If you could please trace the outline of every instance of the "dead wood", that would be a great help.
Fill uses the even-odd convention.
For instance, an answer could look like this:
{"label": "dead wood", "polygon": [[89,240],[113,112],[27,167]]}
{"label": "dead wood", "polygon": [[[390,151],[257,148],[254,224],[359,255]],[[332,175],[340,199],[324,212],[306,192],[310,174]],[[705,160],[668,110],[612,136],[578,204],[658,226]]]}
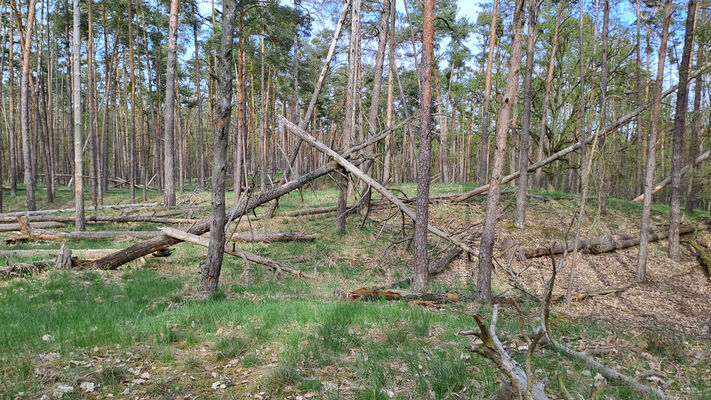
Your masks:
{"label": "dead wood", "polygon": [[686,241],[693,249],[699,261],[703,268],[705,274],[707,278],[711,278],[711,256],[708,250],[703,246],[695,239],[691,239]]}
{"label": "dead wood", "polygon": [[[225,212],[233,218],[238,218],[246,213],[251,211],[263,204],[267,203],[303,186],[318,178],[336,170],[339,165],[335,162],[331,162],[315,170],[301,175],[296,179],[289,181],[270,190],[258,193],[250,198],[243,205],[232,207]],[[113,269],[137,258],[159,251],[182,241],[182,240],[163,234],[103,257],[91,263],[92,268]],[[346,158],[358,151],[381,140],[390,134],[390,129],[382,133],[344,151],[341,155]],[[195,235],[202,235],[210,230],[210,220],[206,218],[200,220],[192,225],[188,233]]]}
{"label": "dead wood", "polygon": [[[67,213],[74,212],[75,208],[66,208],[64,209],[36,210],[34,211],[20,211],[0,214],[0,217],[14,217],[20,215],[30,215],[28,216],[42,215],[60,213]],[[105,210],[112,209],[121,209],[138,208],[153,207],[159,204],[154,202],[152,203],[134,203],[126,204],[106,205],[95,207],[95,206],[85,207],[85,211]]]}
{"label": "dead wood", "polygon": [[[620,293],[625,291],[635,286],[634,283],[629,283],[620,287],[608,288],[593,290],[576,294],[571,296],[571,301],[581,301],[588,298],[592,297],[601,296]],[[565,296],[561,295],[552,299],[553,302],[561,301],[561,300],[565,299]]]}
{"label": "dead wood", "polygon": [[[650,102],[639,107],[627,114],[619,118],[612,124],[596,131],[586,139],[585,144],[591,143],[599,136],[604,136],[609,133],[615,131],[624,125],[634,120],[636,116],[644,111],[651,106]],[[579,141],[574,144],[553,154],[541,161],[528,166],[527,173],[533,172],[575,151],[580,148],[581,143]],[[441,198],[449,198],[455,201],[464,201],[471,197],[488,192],[489,188],[489,184],[485,184],[466,193],[453,195],[439,196]],[[711,63],[707,63],[697,68],[694,73],[690,74],[689,79],[699,75],[711,67]],[[517,171],[502,178],[501,185],[519,178],[519,172]],[[674,85],[661,94],[663,99],[676,91],[678,85]]]}
{"label": "dead wood", "polygon": [[33,229],[29,232],[22,232],[15,236],[5,239],[5,244],[13,244],[21,242],[42,241],[61,241],[74,239],[75,240],[91,240],[114,239],[142,239],[155,237],[162,233],[158,231],[85,231],[77,232],[55,231],[41,230]]}
{"label": "dead wood", "polygon": [[[32,225],[37,228],[53,228],[62,227],[67,224],[60,222],[37,222]],[[21,227],[19,223],[11,223],[9,224],[0,224],[0,232],[8,232],[21,231]],[[73,221],[73,216],[72,219]]]}
{"label": "dead wood", "polygon": [[340,300],[404,300],[417,301],[429,303],[452,303],[460,301],[473,301],[474,297],[470,295],[455,293],[457,292],[429,292],[421,293],[395,289],[380,289],[358,288],[346,292],[340,289],[336,289],[333,294]]}
{"label": "dead wood", "polygon": [[[319,279],[315,276],[290,267],[278,262],[256,254],[242,250],[225,248],[225,253],[238,257],[245,257],[248,261],[266,266],[272,269],[276,275],[282,272],[286,272],[298,276],[313,280]],[[160,230],[170,237],[205,247],[209,247],[209,239],[173,228],[168,227],[164,227]]]}
{"label": "dead wood", "polygon": [[[680,172],[682,176],[688,172],[693,166],[698,166],[711,157],[711,150],[707,150],[707,151],[700,155],[695,159],[693,163],[688,164],[682,168]],[[664,179],[655,185],[651,193],[654,194],[661,190],[665,187],[670,183],[673,177],[669,176]],[[636,197],[631,201],[638,202],[643,201],[644,197],[644,193],[643,193]]]}
{"label": "dead wood", "polygon": [[60,248],[59,252],[55,261],[55,268],[62,270],[71,269],[72,264],[71,255],[71,250],[63,243]]}
{"label": "dead wood", "polygon": [[[172,218],[148,215],[136,216],[123,215],[121,216],[85,216],[85,222],[90,223],[103,223],[107,222],[124,223],[150,223],[173,224],[190,224],[198,221],[197,219],[189,218]],[[39,224],[60,223],[73,223],[75,220],[74,216],[68,215],[40,215],[36,216],[30,216],[29,221],[34,224],[36,228],[48,228],[57,226],[43,226]],[[0,217],[0,222],[12,222],[16,221],[16,216]],[[180,212],[184,214],[187,212]]]}
{"label": "dead wood", "polygon": [[5,280],[14,278],[21,277],[28,275],[32,275],[43,272],[50,268],[51,263],[47,262],[35,262],[31,263],[17,263],[4,267],[0,267],[0,279]]}
{"label": "dead wood", "polygon": [[[346,170],[359,178],[365,183],[377,191],[390,202],[398,207],[404,213],[414,221],[415,219],[415,212],[390,191],[335,151],[319,141],[307,132],[281,116],[280,121],[288,130],[307,142],[333,159]],[[461,239],[442,230],[432,224],[427,224],[428,231],[440,237],[453,243],[469,253],[475,255],[479,254]]]}
{"label": "dead wood", "polygon": [[[595,239],[580,241],[578,249],[581,253],[596,254],[606,253],[639,245],[640,238],[622,234],[620,235],[608,235]],[[526,258],[535,258],[549,255],[551,251],[551,247],[537,247],[533,248],[524,248],[524,254]],[[705,230],[709,229],[709,225],[702,225],[698,227],[688,225],[679,227],[679,231],[681,235],[693,233],[698,230]],[[665,239],[668,237],[668,229],[662,229],[657,231],[653,231],[649,233],[649,242]],[[553,254],[561,254],[566,251],[572,251],[572,246],[570,243],[567,247],[563,244],[557,243],[552,248]]]}
{"label": "dead wood", "polygon": [[[437,275],[445,271],[450,262],[456,258],[462,251],[462,249],[458,247],[454,247],[448,251],[434,264],[430,264],[429,269],[428,267],[430,276]],[[408,277],[392,284],[386,287],[402,288],[411,285],[413,277]]]}
{"label": "dead wood", "polygon": [[242,232],[238,233],[235,233],[228,237],[228,241],[262,242],[264,243],[277,242],[310,241],[314,240],[319,237],[314,234],[306,234],[295,232],[258,233]]}
{"label": "dead wood", "polygon": [[[0,250],[0,257],[28,257],[41,256],[56,257],[60,250],[58,249],[34,249],[30,250]],[[117,249],[76,249],[72,251],[74,255],[83,258],[92,259],[96,259],[115,253]]]}
{"label": "dead wood", "polygon": [[[546,378],[534,384],[529,382],[529,377],[523,367],[509,355],[496,333],[496,326],[498,314],[498,304],[494,304],[491,323],[487,328],[481,315],[473,315],[479,331],[462,331],[459,335],[472,335],[477,337],[481,343],[474,342],[468,350],[478,353],[492,361],[508,378],[508,382],[504,383],[500,393],[511,393],[515,396],[508,398],[528,398],[536,400],[548,400],[545,389],[548,379]],[[529,358],[543,334],[542,332],[537,334],[530,343],[528,352]],[[498,394],[493,398],[507,398]]]}

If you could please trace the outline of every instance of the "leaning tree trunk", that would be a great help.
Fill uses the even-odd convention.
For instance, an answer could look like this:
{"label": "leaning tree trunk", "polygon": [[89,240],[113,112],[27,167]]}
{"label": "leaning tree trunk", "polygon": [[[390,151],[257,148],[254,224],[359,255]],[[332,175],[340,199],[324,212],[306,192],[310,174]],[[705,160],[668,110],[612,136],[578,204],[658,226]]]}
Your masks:
{"label": "leaning tree trunk", "polygon": [[413,290],[417,292],[425,292],[429,290],[428,250],[427,246],[429,194],[431,159],[431,126],[432,76],[434,52],[434,0],[425,0],[424,5],[422,44],[422,57],[420,65],[420,109],[421,117],[419,139],[419,155],[417,161],[417,193],[415,227],[413,243],[414,263]]}
{"label": "leaning tree trunk", "polygon": [[534,0],[529,0],[529,19],[528,28],[526,70],[524,84],[524,103],[519,161],[519,176],[517,184],[517,196],[515,219],[514,223],[517,228],[524,228],[525,224],[526,192],[528,185],[528,176],[527,171],[528,167],[530,126],[531,115],[532,89],[532,75],[534,60],[535,43],[537,31],[538,3]]}
{"label": "leaning tree trunk", "polygon": [[178,12],[179,0],[171,0],[169,25],[168,46],[168,59],[166,71],[166,87],[164,109],[164,171],[165,177],[164,202],[166,206],[172,206],[176,205],[175,190],[174,151],[174,134],[175,112],[174,108],[175,92],[175,76],[177,61],[177,54],[176,49],[178,25]]}
{"label": "leaning tree trunk", "polygon": [[81,15],[80,4],[80,0],[73,0],[73,23],[72,46],[72,70],[73,80],[72,91],[73,95],[74,153],[74,192],[75,214],[75,227],[76,231],[85,231],[84,213],[82,157],[82,129],[81,106],[81,93],[80,60],[81,56],[80,49],[80,19]]}
{"label": "leaning tree trunk", "polygon": [[656,147],[657,133],[659,122],[659,116],[661,109],[662,82],[664,74],[664,66],[666,53],[669,23],[671,18],[672,4],[672,0],[666,0],[664,6],[664,15],[661,38],[658,56],[658,60],[656,80],[653,87],[654,97],[651,113],[650,130],[648,141],[647,158],[644,185],[644,200],[642,212],[640,240],[640,245],[638,254],[637,267],[635,278],[637,282],[646,282],[646,272],[648,245],[648,234],[650,222],[652,191],[654,180],[654,175],[656,156]]}
{"label": "leaning tree trunk", "polygon": [[496,145],[494,155],[491,180],[488,194],[483,227],[481,235],[481,246],[478,259],[479,267],[477,282],[477,300],[488,303],[491,299],[491,277],[495,228],[497,217],[497,208],[500,195],[500,188],[504,164],[507,138],[511,122],[511,116],[516,103],[516,96],[518,85],[521,56],[521,39],[525,16],[525,0],[516,0],[514,12],[512,45],[507,82],[496,126]]}
{"label": "leaning tree trunk", "polygon": [[677,92],[676,107],[674,125],[671,185],[670,218],[668,248],[669,257],[675,260],[679,260],[680,256],[679,229],[681,201],[681,182],[682,154],[688,99],[688,79],[691,54],[693,48],[695,15],[697,6],[696,0],[689,0],[688,5],[683,50],[681,62],[679,69],[679,85]]}
{"label": "leaning tree trunk", "polygon": [[[227,165],[227,149],[232,106],[232,53],[236,4],[236,0],[223,0],[222,29],[218,70],[217,116],[219,122],[218,129],[213,137],[213,162],[212,185],[212,217],[210,223],[210,235],[207,258],[201,275],[200,290],[211,292],[216,290],[218,284],[224,252],[225,235],[224,228],[226,220],[225,207],[225,180]],[[173,0],[176,4],[177,0]]]}

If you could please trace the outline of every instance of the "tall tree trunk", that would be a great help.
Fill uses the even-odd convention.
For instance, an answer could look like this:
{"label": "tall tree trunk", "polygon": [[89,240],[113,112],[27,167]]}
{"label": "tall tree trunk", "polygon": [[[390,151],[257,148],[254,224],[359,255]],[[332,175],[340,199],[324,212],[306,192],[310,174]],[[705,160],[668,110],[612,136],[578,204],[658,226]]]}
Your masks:
{"label": "tall tree trunk", "polygon": [[[538,143],[536,162],[541,162],[544,157],[547,132],[548,109],[555,65],[559,34],[562,17],[567,5],[567,0],[563,0],[558,6],[551,52],[548,65],[546,79],[546,86],[544,94],[543,101],[541,108],[541,119]],[[535,175],[536,188],[543,188],[543,169],[537,169]]]}
{"label": "tall tree trunk", "polygon": [[664,7],[664,16],[658,57],[658,61],[656,79],[653,86],[654,95],[651,113],[650,130],[649,134],[644,186],[644,197],[641,224],[640,241],[637,264],[637,268],[635,278],[637,282],[646,282],[646,269],[648,254],[648,233],[650,225],[651,204],[655,170],[657,133],[661,108],[662,86],[664,71],[669,25],[671,17],[672,5],[672,0],[665,0]]}
{"label": "tall tree trunk", "polygon": [[[24,182],[26,187],[27,197],[27,209],[31,211],[36,210],[35,197],[35,178],[32,172],[32,163],[30,133],[30,93],[29,82],[32,30],[34,23],[36,0],[29,0],[28,13],[24,31],[24,38],[21,42],[22,57],[20,91],[20,106],[21,128],[24,169]],[[20,23],[19,15],[16,15],[19,30],[22,38],[22,28]],[[13,7],[17,9],[13,1]]]}
{"label": "tall tree trunk", "polygon": [[224,252],[225,238],[225,180],[227,165],[227,150],[232,104],[232,54],[236,4],[236,0],[223,0],[222,21],[222,32],[219,56],[217,115],[219,119],[218,129],[213,136],[213,158],[212,189],[212,208],[210,226],[210,237],[207,258],[201,275],[200,290],[211,292],[217,289]]}
{"label": "tall tree trunk", "polygon": [[[701,152],[701,147],[702,141],[700,135],[702,128],[703,118],[701,108],[701,102],[703,82],[702,74],[695,79],[694,88],[694,110],[691,124],[690,147],[689,162],[693,161]],[[698,198],[699,184],[697,175],[698,167],[694,165],[694,173],[688,175],[687,196],[685,207],[686,213],[690,213],[698,206]],[[704,59],[703,46],[700,42],[698,45],[696,65],[703,65]],[[700,26],[704,26],[705,20],[704,14],[699,10],[697,17]]]}
{"label": "tall tree trunk", "polygon": [[97,98],[96,89],[96,76],[94,58],[95,54],[94,47],[93,24],[93,12],[92,1],[87,1],[88,15],[88,31],[87,48],[88,84],[90,131],[90,177],[92,193],[92,203],[95,208],[98,204],[98,185],[97,170],[99,161],[98,156],[97,132],[98,132]]}
{"label": "tall tree trunk", "polygon": [[75,227],[76,231],[85,231],[83,187],[82,138],[81,94],[81,81],[80,60],[81,56],[80,47],[81,38],[80,33],[80,21],[81,15],[80,4],[80,0],[73,0],[73,23],[72,46],[72,67],[73,81],[72,90],[73,94],[74,150],[74,192],[75,214]]}
{"label": "tall tree trunk", "polygon": [[668,252],[671,259],[679,261],[680,256],[679,231],[681,200],[681,179],[682,155],[688,99],[688,79],[691,55],[693,49],[695,16],[697,5],[695,0],[689,0],[688,5],[682,58],[678,73],[679,81],[677,92],[676,107],[674,123],[671,186],[670,219],[668,244]]}
{"label": "tall tree trunk", "polygon": [[174,150],[174,108],[175,90],[176,84],[175,79],[177,59],[176,44],[177,40],[178,20],[178,12],[179,0],[171,0],[170,11],[168,43],[168,59],[166,73],[166,88],[164,108],[164,135],[165,139],[164,150],[164,167],[165,179],[164,202],[166,206],[174,206],[176,202],[175,189]]}
{"label": "tall tree trunk", "polygon": [[198,32],[197,19],[193,24],[194,49],[195,53],[194,57],[195,79],[195,96],[197,104],[197,129],[198,151],[198,181],[200,190],[205,188],[205,152],[203,132],[203,113],[201,91],[200,69],[199,52]]}
{"label": "tall tree trunk", "polygon": [[[356,118],[356,110],[360,93],[358,89],[358,65],[360,61],[358,57],[360,44],[360,22],[361,0],[353,0],[351,10],[350,40],[348,62],[349,62],[348,73],[348,78],[345,108],[345,119],[343,132],[342,149],[348,149],[355,134]],[[343,234],[346,230],[346,209],[349,179],[345,169],[339,169],[340,173],[339,180],[338,215],[336,223],[336,228],[337,232]]]}
{"label": "tall tree trunk", "polygon": [[[384,61],[388,35],[390,4],[390,0],[383,0],[382,9],[378,25],[378,45],[373,75],[373,87],[368,119],[368,130],[370,137],[376,135],[378,131],[378,119]],[[361,203],[362,210],[367,214],[370,204],[371,196],[372,192],[370,186],[364,185],[362,192],[364,199]],[[364,173],[369,174],[372,167],[373,161],[369,159],[364,163]],[[366,154],[369,158],[373,158],[374,149],[374,145],[366,148]]]}
{"label": "tall tree trunk", "polygon": [[[8,69],[8,73],[9,77],[8,81],[9,91],[9,127],[8,136],[9,164],[9,179],[11,194],[12,197],[17,196],[17,168],[18,170],[15,142],[16,144],[15,133],[15,105],[14,100],[15,96],[14,91],[14,77],[15,73],[14,60],[14,31],[10,28],[9,58]],[[11,18],[14,18],[14,6],[10,11]],[[23,40],[21,36],[19,40]]]}
{"label": "tall tree trunk", "polygon": [[430,282],[428,262],[428,251],[427,247],[429,194],[431,161],[431,120],[432,82],[434,50],[434,0],[425,0],[423,10],[422,49],[422,55],[419,72],[420,88],[420,110],[421,116],[419,138],[419,155],[417,161],[417,193],[415,227],[413,243],[414,274],[412,285],[412,289],[417,292],[424,292],[429,290]]}
{"label": "tall tree trunk", "polygon": [[477,300],[488,303],[491,299],[491,277],[495,228],[497,217],[497,207],[500,194],[500,188],[505,159],[507,137],[511,122],[511,116],[516,102],[521,56],[521,40],[525,16],[525,0],[516,0],[515,4],[513,24],[513,36],[507,83],[496,124],[496,145],[494,154],[491,180],[487,200],[481,239],[481,246],[478,259]]}
{"label": "tall tree trunk", "polygon": [[489,171],[489,152],[488,145],[489,135],[488,131],[489,127],[489,113],[491,92],[492,80],[492,73],[494,52],[496,39],[496,32],[498,0],[493,0],[491,19],[490,36],[489,48],[485,78],[485,83],[484,104],[482,110],[482,119],[480,127],[480,146],[479,151],[480,155],[477,178],[479,185],[483,185],[488,181]]}
{"label": "tall tree trunk", "polygon": [[529,0],[529,14],[526,63],[526,69],[524,83],[524,104],[522,124],[520,153],[519,158],[519,178],[517,184],[517,204],[514,224],[518,228],[524,228],[525,223],[526,192],[528,185],[528,174],[529,140],[531,113],[532,91],[532,74],[534,65],[534,56],[537,28],[538,6],[538,0]]}
{"label": "tall tree trunk", "polygon": [[247,132],[246,105],[247,97],[245,80],[246,78],[246,53],[244,43],[247,39],[244,31],[245,11],[240,9],[239,18],[239,36],[237,72],[236,87],[237,85],[237,105],[236,130],[234,150],[235,152],[234,157],[235,161],[233,169],[234,181],[234,196],[235,205],[239,200],[243,183],[243,174],[246,182],[245,168],[246,142]]}
{"label": "tall tree trunk", "polygon": [[[396,73],[395,56],[395,25],[397,16],[396,11],[396,1],[387,1],[390,5],[390,26],[388,40],[388,84],[387,97],[386,120],[386,129],[391,129],[393,125],[394,97],[394,74]],[[392,135],[388,135],[385,139],[385,150],[382,183],[387,186],[391,179],[391,162],[392,158],[391,143],[391,139]]]}
{"label": "tall tree trunk", "polygon": [[135,73],[134,44],[132,28],[133,22],[133,15],[132,11],[133,6],[131,0],[128,1],[128,24],[129,46],[129,62],[131,86],[131,117],[130,134],[128,138],[129,164],[128,167],[128,178],[131,202],[135,204],[136,168],[136,148],[135,150],[136,134],[135,121],[136,117],[135,90],[135,82],[136,78]]}

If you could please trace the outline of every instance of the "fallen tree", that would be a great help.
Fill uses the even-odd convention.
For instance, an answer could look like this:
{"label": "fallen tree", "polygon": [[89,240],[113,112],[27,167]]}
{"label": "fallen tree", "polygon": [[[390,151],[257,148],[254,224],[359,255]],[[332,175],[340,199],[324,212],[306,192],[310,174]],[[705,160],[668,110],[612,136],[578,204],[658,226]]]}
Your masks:
{"label": "fallen tree", "polygon": [[[75,212],[75,208],[66,208],[62,209],[39,210],[31,211],[20,211],[0,214],[0,217],[6,217],[42,215],[58,213],[66,213]],[[138,208],[153,207],[159,204],[154,202],[152,203],[134,203],[124,204],[106,205],[95,207],[93,206],[85,207],[85,211],[92,211],[106,209],[119,209]]]}
{"label": "fallen tree", "polygon": [[4,267],[0,267],[0,279],[5,280],[13,278],[22,277],[28,275],[32,275],[43,272],[51,267],[51,263],[47,262],[34,262],[30,263],[17,263]]}
{"label": "fallen tree", "polygon": [[[242,250],[225,248],[224,252],[233,256],[243,258],[251,262],[267,266],[273,270],[276,276],[283,271],[297,276],[313,280],[319,279],[315,276],[290,267],[278,262],[256,254]],[[173,228],[165,227],[160,229],[164,234],[175,239],[199,245],[205,247],[209,247],[209,239]]]}
{"label": "fallen tree", "polygon": [[[586,146],[599,136],[604,136],[626,124],[634,120],[636,116],[643,112],[651,106],[651,102],[639,107],[627,114],[619,118],[613,123],[603,129],[598,130],[587,138],[585,142]],[[527,173],[531,173],[575,151],[580,148],[581,143],[579,141],[570,146],[555,153],[541,161],[528,166]],[[443,199],[450,198],[456,201],[464,201],[474,196],[488,192],[489,188],[489,184],[485,184],[464,194],[448,195],[443,195],[432,197]],[[711,66],[711,62],[703,65],[697,69],[694,73],[690,74],[689,79],[692,79],[702,73]],[[519,177],[519,172],[517,171],[502,178],[501,184],[509,182]],[[662,99],[675,92],[679,85],[675,85],[662,93]]]}
{"label": "fallen tree", "polygon": [[474,296],[452,292],[427,292],[421,293],[395,289],[378,289],[358,288],[346,292],[337,288],[334,292],[334,296],[340,300],[362,300],[366,301],[373,300],[402,300],[419,301],[431,303],[453,303],[462,300],[474,301]]}
{"label": "fallen tree", "polygon": [[[336,170],[339,164],[335,162],[331,162],[319,168],[267,191],[258,193],[250,198],[244,205],[231,207],[225,213],[235,219],[256,208],[301,187],[318,178]],[[164,249],[183,240],[163,234],[140,243],[138,243],[94,261],[91,265],[93,268],[112,269],[138,258]],[[341,155],[346,158],[366,147],[383,139],[394,130],[399,129],[404,123],[384,131],[380,134],[346,150]],[[209,218],[198,220],[187,232],[197,236],[209,231],[210,227]]]}
{"label": "fallen tree", "polygon": [[[61,249],[34,249],[30,250],[0,250],[0,257],[26,257],[45,256],[56,257],[60,250]],[[79,249],[77,250],[73,250],[73,254],[80,257],[88,259],[97,259],[115,253],[116,249]],[[151,254],[148,253],[144,255]]]}
{"label": "fallen tree", "polygon": [[[9,224],[0,224],[0,232],[8,232],[21,231],[22,227],[19,223],[11,223]],[[61,222],[38,222],[34,225],[38,228],[53,228],[62,227],[66,225],[65,223]],[[73,221],[73,216],[72,219]]]}
{"label": "fallen tree", "polygon": [[[610,235],[595,239],[579,241],[578,251],[589,254],[599,254],[632,247],[639,245],[640,239],[641,238],[624,234],[620,235]],[[567,249],[564,244],[558,243],[551,247],[546,247],[524,248],[524,254],[526,258],[534,258],[550,255],[551,251],[555,254],[562,254],[567,251],[572,251],[573,246],[568,244]],[[657,231],[653,231],[649,233],[649,242],[661,240],[668,237],[668,229],[662,229]],[[687,225],[679,227],[680,235],[693,233],[698,230],[704,230],[709,229],[709,225],[703,225],[699,227]]]}
{"label": "fallen tree", "polygon": [[[335,151],[319,141],[303,129],[287,120],[286,118],[280,116],[280,121],[288,130],[335,160],[338,164],[377,191],[390,202],[395,205],[405,214],[414,221],[415,219],[415,212],[411,209],[401,200],[378,182],[357,167]],[[428,224],[427,230],[435,235],[451,242],[470,254],[477,255],[478,253],[461,239],[442,230],[432,224]]]}
{"label": "fallen tree", "polygon": [[[693,163],[688,164],[682,168],[680,172],[682,176],[688,172],[692,167],[697,167],[705,161],[711,157],[711,150],[707,150],[706,152],[700,155],[695,159]],[[664,179],[655,185],[651,193],[654,194],[661,190],[668,185],[673,177],[669,176]],[[631,201],[635,202],[641,202],[644,198],[644,193],[643,193],[636,197]]]}
{"label": "fallen tree", "polygon": [[[197,222],[199,219],[189,218],[171,218],[155,216],[131,216],[127,215],[115,216],[94,216],[85,216],[85,223],[104,223],[108,222],[121,223],[148,223],[171,224],[187,224]],[[73,223],[75,220],[74,216],[68,215],[38,215],[29,217],[30,223],[48,223],[52,222],[59,223]],[[0,218],[0,222],[8,222],[15,221],[17,216],[4,216]],[[38,228],[43,226],[36,225]]]}
{"label": "fallen tree", "polygon": [[235,233],[227,237],[227,241],[261,242],[267,243],[274,242],[310,241],[319,237],[314,234],[306,234],[295,232],[258,233],[242,232],[240,233]]}

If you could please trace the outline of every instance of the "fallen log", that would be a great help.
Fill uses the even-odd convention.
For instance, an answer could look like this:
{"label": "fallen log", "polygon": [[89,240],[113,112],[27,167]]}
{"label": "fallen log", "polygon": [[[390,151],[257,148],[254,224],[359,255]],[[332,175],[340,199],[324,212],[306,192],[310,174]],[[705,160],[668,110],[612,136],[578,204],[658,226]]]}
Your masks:
{"label": "fallen log", "polygon": [[[8,232],[21,231],[22,228],[19,223],[11,223],[9,224],[0,224],[0,232]],[[38,228],[53,228],[62,227],[67,224],[60,222],[38,222],[33,225]]]}
{"label": "fallen log", "polygon": [[[108,222],[123,223],[149,223],[172,224],[190,224],[198,221],[198,219],[188,218],[171,218],[155,216],[130,216],[126,215],[118,216],[97,216],[93,215],[85,217],[85,223],[104,223]],[[75,219],[72,215],[38,215],[36,216],[30,216],[29,221],[32,223],[47,223],[51,222],[60,223],[74,223]],[[10,222],[16,220],[16,216],[5,216],[0,218],[0,222]],[[38,228],[43,226],[36,225]]]}
{"label": "fallen log", "polygon": [[13,278],[22,277],[28,275],[32,275],[43,272],[50,268],[51,263],[47,262],[35,262],[31,263],[17,263],[4,267],[0,267],[0,279],[5,280]]}
{"label": "fallen log", "polygon": [[[590,254],[601,254],[631,247],[638,246],[641,238],[623,234],[620,235],[610,235],[595,239],[580,241],[578,249],[580,252]],[[551,251],[555,254],[563,254],[566,250],[565,244],[556,243],[553,247],[524,248],[524,254],[526,258],[533,258],[551,255]],[[698,230],[704,230],[709,229],[709,225],[702,225],[698,227],[688,225],[684,225],[679,228],[680,235],[692,233]],[[649,232],[649,242],[661,240],[668,237],[668,229]],[[566,251],[572,251],[573,246],[569,243]]]}
{"label": "fallen log", "polygon": [[[590,143],[598,136],[604,136],[609,133],[634,120],[636,116],[644,111],[651,106],[650,102],[639,107],[618,119],[613,123],[603,129],[598,130],[587,138],[585,142],[586,145]],[[547,165],[580,148],[580,142],[578,141],[570,146],[555,153],[541,161],[528,166],[527,173],[533,172]],[[486,184],[463,194],[447,196],[439,196],[439,198],[453,198],[454,201],[464,201],[474,196],[488,192],[490,184]],[[501,185],[519,178],[519,170],[502,178]],[[690,74],[689,79],[698,76],[711,66],[711,62],[703,65],[697,69],[694,73]],[[663,98],[675,92],[679,85],[674,85],[661,94]]]}
{"label": "fallen log", "polygon": [[707,278],[711,278],[711,256],[708,251],[695,239],[690,240],[686,241],[693,249],[703,268],[705,274]]}
{"label": "fallen log", "polygon": [[[414,221],[415,219],[415,212],[411,209],[395,195],[371,177],[333,150],[319,141],[303,129],[287,120],[282,116],[279,121],[290,131],[319,150],[328,155],[349,172],[353,174],[378,192],[389,201],[395,205],[404,213]],[[470,254],[477,255],[477,252],[462,240],[450,234],[443,231],[432,224],[428,224],[427,228],[429,232],[453,243],[461,248]]]}
{"label": "fallen log", "polygon": [[[30,211],[20,211],[0,214],[0,217],[6,217],[42,215],[58,213],[64,213],[75,212],[75,208],[67,208],[63,209],[40,210]],[[85,207],[85,211],[91,211],[111,209],[120,209],[135,208],[152,207],[159,204],[154,202],[152,203],[134,203],[126,204],[106,205],[95,207],[93,206]]]}
{"label": "fallen log", "polygon": [[373,300],[401,300],[419,301],[433,303],[452,303],[464,300],[469,300],[473,301],[474,297],[470,295],[465,295],[454,292],[428,292],[420,293],[395,289],[378,289],[358,288],[346,292],[337,288],[334,292],[334,296],[340,300],[362,300],[366,301]]}
{"label": "fallen log", "polygon": [[[258,193],[253,196],[238,209],[236,206],[226,210],[226,214],[237,218],[263,204],[267,203],[303,186],[316,179],[336,170],[339,165],[335,162],[331,162],[317,169],[267,191]],[[114,269],[123,264],[143,256],[159,251],[182,241],[173,237],[164,234],[133,245],[94,261],[90,266],[94,268]],[[342,153],[342,157],[348,157],[361,149],[379,141],[390,134],[391,129],[350,148]],[[210,227],[210,219],[204,218],[192,225],[188,232],[194,235],[200,235],[209,231]]]}
{"label": "fallen log", "polygon": [[[30,250],[0,250],[0,257],[28,257],[43,256],[56,257],[60,250],[61,249],[34,249]],[[73,250],[73,254],[79,257],[91,259],[96,259],[115,253],[117,249],[85,249],[81,250]]]}
{"label": "fallen log", "polygon": [[55,231],[41,230],[33,229],[29,232],[21,232],[19,235],[7,238],[4,240],[6,244],[13,244],[22,242],[39,241],[53,241],[76,240],[92,240],[115,239],[123,239],[127,240],[134,239],[143,239],[155,237],[162,233],[158,231],[85,231],[77,232]]}
{"label": "fallen log", "polygon": [[[428,268],[430,276],[436,275],[442,273],[447,267],[451,261],[459,255],[462,251],[462,249],[458,247],[454,247],[442,256],[436,263],[430,264]],[[408,277],[392,284],[387,287],[399,288],[409,286],[412,284],[413,277]]]}
{"label": "fallen log", "polygon": [[[253,253],[237,249],[232,250],[225,247],[224,252],[233,256],[246,258],[248,261],[267,266],[273,270],[277,274],[281,272],[287,272],[296,276],[302,277],[313,280],[317,280],[319,279],[315,276],[290,267],[278,262]],[[205,247],[209,247],[209,239],[173,228],[168,227],[164,227],[160,230],[168,236],[179,240],[199,245]]]}
{"label": "fallen log", "polygon": [[314,234],[306,234],[295,232],[260,233],[241,232],[233,234],[232,236],[227,238],[230,241],[261,242],[267,243],[274,242],[310,241],[315,240],[318,236]]}
{"label": "fallen log", "polygon": [[[629,289],[635,285],[634,283],[629,283],[620,287],[608,288],[593,290],[576,294],[571,296],[571,300],[576,301],[581,301],[588,298],[592,297],[601,296],[620,293],[625,291]],[[553,302],[561,301],[565,299],[565,295],[559,295],[552,299]]]}
{"label": "fallen log", "polygon": [[[693,163],[688,164],[681,169],[681,176],[687,173],[692,167],[696,167],[703,163],[703,162],[711,157],[711,150],[707,150],[706,152],[700,155],[695,159]],[[668,185],[673,177],[669,176],[664,179],[655,185],[651,193],[654,194],[661,190]],[[644,193],[643,193],[633,199],[632,202],[641,202],[644,198]]]}

